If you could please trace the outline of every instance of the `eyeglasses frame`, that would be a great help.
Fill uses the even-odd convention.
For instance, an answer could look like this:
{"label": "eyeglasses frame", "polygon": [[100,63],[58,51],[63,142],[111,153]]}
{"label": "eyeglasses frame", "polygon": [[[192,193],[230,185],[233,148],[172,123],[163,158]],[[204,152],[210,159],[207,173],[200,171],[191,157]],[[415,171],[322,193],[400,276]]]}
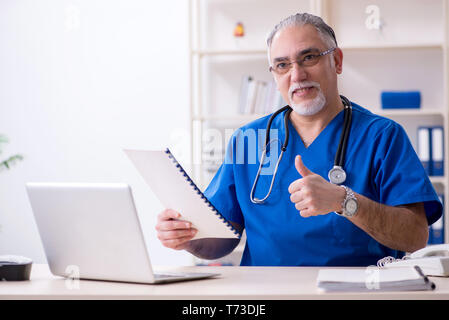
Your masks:
{"label": "eyeglasses frame", "polygon": [[[329,49],[319,53],[314,56],[317,56],[319,58],[335,51],[337,47],[333,47]],[[303,67],[303,61],[294,60],[296,61],[288,62],[289,66],[291,66],[294,64],[292,63],[298,63],[299,66]],[[269,69],[269,71],[272,72],[272,71],[277,74],[280,75],[284,75],[275,71],[275,69],[270,64]],[[288,73],[291,69],[291,67],[290,67],[288,71],[285,73]],[[319,61],[318,59],[317,64]]]}

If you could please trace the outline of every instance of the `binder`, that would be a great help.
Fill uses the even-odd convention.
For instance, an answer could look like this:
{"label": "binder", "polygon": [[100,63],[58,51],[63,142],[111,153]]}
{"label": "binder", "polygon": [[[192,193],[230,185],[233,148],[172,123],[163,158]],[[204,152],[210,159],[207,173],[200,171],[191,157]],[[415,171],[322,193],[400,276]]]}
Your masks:
{"label": "binder", "polygon": [[173,209],[181,214],[181,220],[185,220],[191,222],[198,231],[193,239],[210,238],[241,238],[240,233],[230,224],[204,195],[171,153],[168,148],[164,151],[124,150],[152,190],[159,199],[165,208]]}
{"label": "binder", "polygon": [[382,109],[416,109],[420,108],[421,104],[421,95],[420,91],[381,91],[381,101]]}
{"label": "binder", "polygon": [[280,93],[274,80],[268,82],[255,79],[248,75],[242,77],[240,88],[238,111],[241,114],[269,114],[276,111],[287,104]]}
{"label": "binder", "polygon": [[255,110],[255,106],[257,94],[257,92],[259,85],[259,81],[255,80],[251,80],[248,85],[247,90],[246,104],[244,110],[244,114],[253,114]]}
{"label": "binder", "polygon": [[443,244],[444,242],[444,215],[442,215],[439,220],[438,220],[432,224],[429,228],[429,237],[428,244]]}
{"label": "binder", "polygon": [[431,171],[431,175],[436,176],[444,176],[444,145],[443,128],[439,126],[430,128],[431,140],[431,154],[430,158],[432,162],[431,166],[432,170]]}
{"label": "binder", "polygon": [[429,127],[418,127],[418,156],[426,172],[429,177],[432,173],[431,167],[432,161],[431,163],[430,157],[431,137]]}
{"label": "binder", "polygon": [[246,75],[242,77],[240,90],[238,112],[243,115],[246,111],[248,95],[248,89],[253,79],[250,75]]}
{"label": "binder", "polygon": [[263,114],[268,114],[274,112],[271,110],[275,109],[274,103],[275,95],[277,90],[276,88],[276,84],[274,80],[272,80],[267,83],[266,91],[267,91],[263,109]]}
{"label": "binder", "polygon": [[264,105],[266,100],[267,92],[267,83],[264,81],[257,80],[257,91],[255,99],[254,112],[256,114],[263,114],[265,110],[264,109]]}
{"label": "binder", "polygon": [[[429,235],[428,244],[443,244],[444,242],[444,214],[445,216],[444,209],[441,217],[429,227]],[[444,208],[444,195],[442,194],[438,194],[438,196],[443,205],[443,209]]]}

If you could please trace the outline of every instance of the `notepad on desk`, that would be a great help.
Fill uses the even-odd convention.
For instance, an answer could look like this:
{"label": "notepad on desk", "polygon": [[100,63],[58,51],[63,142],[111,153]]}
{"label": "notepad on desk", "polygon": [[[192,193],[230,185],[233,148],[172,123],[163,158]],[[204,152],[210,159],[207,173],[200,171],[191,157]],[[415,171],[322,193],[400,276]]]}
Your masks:
{"label": "notepad on desk", "polygon": [[209,201],[200,190],[171,153],[168,148],[164,151],[134,150],[124,150],[144,179],[165,208],[173,209],[181,214],[181,220],[185,220],[191,222],[198,231],[193,239],[208,238],[240,238],[240,234],[221,214]]}
{"label": "notepad on desk", "polygon": [[317,287],[328,292],[353,292],[399,291],[414,291],[431,290],[435,289],[435,284],[426,277],[418,266],[409,266],[392,269],[382,269],[375,267],[369,267],[364,269],[354,268],[320,269],[317,278]]}

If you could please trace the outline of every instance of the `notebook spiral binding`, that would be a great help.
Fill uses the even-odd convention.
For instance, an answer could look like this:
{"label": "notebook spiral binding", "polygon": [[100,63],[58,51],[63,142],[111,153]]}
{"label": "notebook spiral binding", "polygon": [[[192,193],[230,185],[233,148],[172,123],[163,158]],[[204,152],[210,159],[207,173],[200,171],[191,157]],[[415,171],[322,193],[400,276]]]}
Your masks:
{"label": "notebook spiral binding", "polygon": [[381,268],[388,264],[393,262],[398,261],[409,259],[409,255],[408,257],[407,255],[399,259],[392,257],[393,256],[388,256],[381,259],[377,261],[377,267]]}
{"label": "notebook spiral binding", "polygon": [[186,179],[196,192],[211,210],[217,215],[219,219],[223,221],[232,232],[240,238],[241,238],[241,235],[227,220],[214,206],[204,195],[185,171],[184,169],[179,163],[167,147],[165,151],[165,152]]}

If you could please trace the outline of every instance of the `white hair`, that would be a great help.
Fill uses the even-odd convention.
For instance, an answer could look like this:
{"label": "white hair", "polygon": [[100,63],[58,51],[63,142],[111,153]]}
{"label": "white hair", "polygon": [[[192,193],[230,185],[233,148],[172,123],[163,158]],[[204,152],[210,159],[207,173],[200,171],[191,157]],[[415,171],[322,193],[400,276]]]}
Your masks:
{"label": "white hair", "polygon": [[[338,47],[336,39],[335,34],[332,28],[324,22],[322,18],[308,13],[297,13],[286,18],[277,24],[274,28],[268,35],[266,40],[268,48],[268,56],[269,64],[271,64],[271,60],[270,51],[272,42],[275,35],[281,30],[287,27],[294,26],[303,26],[307,24],[311,25],[315,27],[324,43],[328,46],[328,49],[332,47]],[[333,59],[330,60],[333,61]]]}

